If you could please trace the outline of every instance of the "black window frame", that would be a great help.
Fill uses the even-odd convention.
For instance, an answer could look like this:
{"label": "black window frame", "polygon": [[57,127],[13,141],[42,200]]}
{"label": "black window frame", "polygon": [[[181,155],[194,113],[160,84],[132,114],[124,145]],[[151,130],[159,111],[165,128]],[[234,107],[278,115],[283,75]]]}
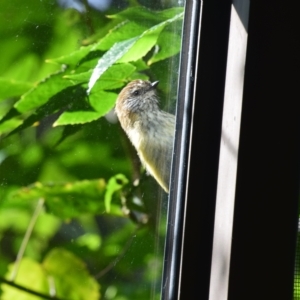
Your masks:
{"label": "black window frame", "polygon": [[[296,8],[281,1],[274,0],[272,4],[259,1],[250,1],[248,35],[237,171],[234,204],[234,218],[232,224],[232,238],[227,299],[293,299],[294,264],[298,218],[300,155],[300,145],[299,141],[300,125],[297,100],[298,90],[299,50],[298,43]],[[177,110],[177,130],[170,196],[168,230],[164,268],[164,280],[162,290],[162,299],[215,299],[209,294],[213,245],[221,134],[226,76],[231,13],[232,5],[243,5],[243,1],[201,0],[197,1],[186,1],[186,11],[178,95],[179,99]]]}

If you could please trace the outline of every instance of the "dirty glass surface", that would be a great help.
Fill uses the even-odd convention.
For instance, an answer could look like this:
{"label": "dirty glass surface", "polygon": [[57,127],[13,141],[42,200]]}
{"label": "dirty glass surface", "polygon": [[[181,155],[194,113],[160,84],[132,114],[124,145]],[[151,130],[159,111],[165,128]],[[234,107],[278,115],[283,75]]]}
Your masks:
{"label": "dirty glass surface", "polygon": [[[148,80],[156,90],[160,109],[174,115],[176,102],[184,2],[179,0],[143,1],[101,0],[66,0],[52,1],[16,0],[0,2],[0,233],[0,299],[7,299],[114,299],[123,300],[160,299],[168,199],[168,194],[145,169],[127,135],[121,126],[114,111],[115,104],[119,93],[132,80]],[[162,136],[158,133],[155,140],[161,140]],[[154,125],[163,126],[163,122],[158,122]]]}

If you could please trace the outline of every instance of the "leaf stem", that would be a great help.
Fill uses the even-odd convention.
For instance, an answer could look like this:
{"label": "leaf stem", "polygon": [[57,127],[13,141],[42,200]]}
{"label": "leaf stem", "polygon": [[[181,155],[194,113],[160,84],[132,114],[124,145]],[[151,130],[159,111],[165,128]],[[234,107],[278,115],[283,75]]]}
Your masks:
{"label": "leaf stem", "polygon": [[34,226],[40,213],[44,203],[44,199],[42,198],[40,198],[37,205],[32,217],[28,226],[24,237],[20,248],[17,255],[13,270],[10,277],[10,281],[14,281],[17,275],[22,257],[23,257],[24,253],[30,237],[32,233]]}

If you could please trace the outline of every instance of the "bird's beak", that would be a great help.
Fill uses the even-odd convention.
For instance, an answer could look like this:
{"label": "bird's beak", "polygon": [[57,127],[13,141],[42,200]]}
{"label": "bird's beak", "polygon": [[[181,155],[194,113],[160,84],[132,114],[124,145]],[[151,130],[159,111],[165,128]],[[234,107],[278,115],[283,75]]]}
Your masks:
{"label": "bird's beak", "polygon": [[151,83],[152,88],[154,88],[158,85],[159,81],[154,81],[156,82]]}

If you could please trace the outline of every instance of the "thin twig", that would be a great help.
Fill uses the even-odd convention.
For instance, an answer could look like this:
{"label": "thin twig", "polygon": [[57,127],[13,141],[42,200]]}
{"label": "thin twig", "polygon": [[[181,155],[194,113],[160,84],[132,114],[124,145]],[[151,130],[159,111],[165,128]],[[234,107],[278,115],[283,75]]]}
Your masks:
{"label": "thin twig", "polygon": [[134,231],[130,239],[127,241],[120,254],[110,263],[102,270],[97,274],[94,277],[97,279],[101,278],[103,276],[113,268],[123,257],[128,250],[132,243],[134,238],[136,237],[137,230],[141,227],[137,226]]}
{"label": "thin twig", "polygon": [[1,282],[10,286],[18,289],[28,293],[34,295],[38,296],[44,299],[55,300],[63,300],[65,299],[59,298],[55,296],[54,297],[37,292],[28,288],[12,282],[1,277],[0,278],[0,282]]}
{"label": "thin twig", "polygon": [[17,275],[20,265],[21,260],[23,256],[30,237],[32,233],[35,224],[40,213],[44,203],[44,199],[40,198],[28,226],[24,237],[20,248],[18,252],[10,278],[10,281],[14,281]]}

